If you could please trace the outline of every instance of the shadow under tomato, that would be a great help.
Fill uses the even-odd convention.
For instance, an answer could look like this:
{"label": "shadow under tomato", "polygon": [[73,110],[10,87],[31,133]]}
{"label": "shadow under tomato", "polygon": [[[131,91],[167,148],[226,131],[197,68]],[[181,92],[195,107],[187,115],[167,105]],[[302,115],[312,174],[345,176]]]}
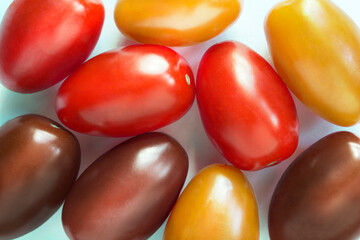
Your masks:
{"label": "shadow under tomato", "polygon": [[299,120],[299,130],[300,128],[301,132],[312,131],[312,129],[320,125],[321,124],[323,119],[314,113],[307,107],[296,97],[292,94],[296,107]]}
{"label": "shadow under tomato", "polygon": [[251,172],[244,171],[244,173],[247,177],[253,188],[257,201],[258,206],[260,223],[261,227],[261,235],[267,235],[268,215],[268,211],[271,199],[275,189],[280,179],[284,172],[299,154],[308,147],[300,144],[294,154],[289,158],[283,161],[277,165],[266,168],[259,171]]}
{"label": "shadow under tomato", "polygon": [[187,114],[177,121],[159,130],[160,131],[168,134],[171,136],[175,137],[178,142],[183,146],[187,153],[189,157],[189,172],[188,176],[192,176],[198,173],[200,170],[209,165],[217,163],[226,164],[230,164],[215,148],[210,141],[206,134],[202,124],[199,112],[198,107],[195,101],[192,107]]}
{"label": "shadow under tomato", "polygon": [[265,204],[268,206],[273,193],[278,182],[284,172],[288,167],[296,158],[300,154],[308,147],[300,145],[296,150],[291,157],[274,166],[269,167],[261,170],[252,172],[248,171],[244,171],[245,174],[254,187],[256,194],[258,200],[259,206],[263,206]]}
{"label": "shadow under tomato", "polygon": [[190,46],[182,47],[172,47],[172,49],[179,53],[181,55],[187,60],[193,71],[194,75],[195,79],[196,78],[197,72],[198,67],[202,58],[205,53],[211,46],[220,42],[222,41],[215,38],[216,39],[211,39],[203,43]]}
{"label": "shadow under tomato", "polygon": [[121,36],[118,41],[117,44],[117,48],[122,48],[127,46],[140,44],[142,43],[135,42],[137,41],[131,40],[131,39],[124,36]]}
{"label": "shadow under tomato", "polygon": [[91,136],[79,133],[77,133],[73,132],[79,140],[81,148],[81,164],[80,168],[79,175],[83,173],[92,163],[105,153],[117,145],[123,142],[129,138],[115,138],[103,137]]}
{"label": "shadow under tomato", "polygon": [[24,94],[11,91],[0,85],[0,124],[2,124],[9,120],[21,115],[28,114],[38,114],[59,122],[56,115],[55,106],[55,99],[60,83],[47,89],[36,93],[28,94]]}

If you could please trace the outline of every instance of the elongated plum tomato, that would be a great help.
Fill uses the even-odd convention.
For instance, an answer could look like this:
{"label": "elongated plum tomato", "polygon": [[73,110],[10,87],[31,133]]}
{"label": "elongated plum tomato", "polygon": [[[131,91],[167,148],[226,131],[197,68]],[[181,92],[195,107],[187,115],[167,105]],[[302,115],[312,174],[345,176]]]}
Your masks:
{"label": "elongated plum tomato", "polygon": [[292,92],[306,105],[314,112],[325,119],[335,124],[343,126],[350,126],[359,121],[360,113],[360,31],[353,21],[340,9],[328,0],[289,0],[281,3],[272,9],[267,18],[265,25],[266,34],[268,43],[276,69]]}
{"label": "elongated plum tomato", "polygon": [[206,52],[201,61],[198,72],[196,91],[199,108],[204,127],[210,139],[221,153],[232,163],[237,167],[246,170],[256,170],[276,164],[290,156],[296,150],[298,139],[298,121],[294,102],[287,88],[273,69],[262,57],[241,43],[233,42],[223,42],[212,47]]}
{"label": "elongated plum tomato", "polygon": [[164,222],[176,201],[186,178],[188,167],[188,158],[186,153],[179,143],[167,135],[159,133],[147,133],[131,139],[117,146],[99,158],[81,175],[75,184],[65,202],[62,217],[64,228],[70,240],[111,240],[146,240]]}
{"label": "elongated plum tomato", "polygon": [[55,84],[63,79],[83,63],[89,56],[96,44],[100,34],[104,19],[104,8],[100,0],[14,0],[8,9],[2,21],[0,29],[0,79],[4,86],[14,91],[24,93],[31,93],[43,90]]}
{"label": "elongated plum tomato", "polygon": [[194,81],[192,71],[185,59],[169,48],[156,45],[134,45],[101,54],[95,57],[84,64],[64,82],[58,93],[56,104],[57,112],[61,121],[70,128],[76,131],[93,135],[120,137],[135,135],[157,129],[177,120],[186,113],[193,103],[195,95]]}
{"label": "elongated plum tomato", "polygon": [[76,138],[69,132],[56,123],[49,119],[38,115],[24,115],[6,122],[0,129],[0,240],[14,239],[31,231],[38,227],[48,219],[59,208],[76,179],[80,164],[80,147]]}
{"label": "elongated plum tomato", "polygon": [[295,159],[282,176],[277,186],[271,201],[269,212],[269,228],[270,238],[276,240],[339,240],[337,239],[345,240],[356,239],[360,229],[360,138],[349,132],[336,132],[325,137],[311,146]]}
{"label": "elongated plum tomato", "polygon": [[211,39],[222,32],[232,23],[236,20],[241,10],[242,0],[167,0],[169,1],[157,0],[146,1],[140,0],[118,0],[115,9],[114,17],[118,29],[125,35],[141,43],[166,45],[167,46],[178,46],[191,45]]}
{"label": "elongated plum tomato", "polygon": [[255,240],[259,239],[259,221],[257,203],[252,188],[250,184],[240,170],[232,166],[216,164],[205,168],[196,175],[187,186],[176,203],[167,223],[163,240],[176,240],[180,239],[193,240],[205,239],[210,240]]}

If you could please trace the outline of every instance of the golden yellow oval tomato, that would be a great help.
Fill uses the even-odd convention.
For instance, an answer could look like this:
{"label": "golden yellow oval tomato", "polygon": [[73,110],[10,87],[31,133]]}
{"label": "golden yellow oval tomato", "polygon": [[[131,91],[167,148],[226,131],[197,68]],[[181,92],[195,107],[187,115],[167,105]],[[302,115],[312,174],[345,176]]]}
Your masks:
{"label": "golden yellow oval tomato", "polygon": [[317,114],[336,125],[349,126],[358,122],[360,113],[360,31],[353,21],[338,7],[328,0],[288,0],[279,4],[270,11],[265,23],[265,29],[269,46],[274,62],[275,67],[289,88],[300,100]]}
{"label": "golden yellow oval tomato", "polygon": [[164,45],[169,46],[182,46],[195,44],[212,38],[224,31],[230,24],[236,20],[240,13],[241,9],[241,0],[166,0],[119,0],[116,5],[114,15],[117,26],[122,33],[136,41],[143,43]]}
{"label": "golden yellow oval tomato", "polygon": [[192,179],[179,198],[171,214],[167,223],[163,240],[177,240],[181,239],[192,240],[252,240],[259,239],[259,222],[258,211],[255,197],[252,188],[250,184],[240,170],[232,166],[226,165],[215,164],[204,169]]}

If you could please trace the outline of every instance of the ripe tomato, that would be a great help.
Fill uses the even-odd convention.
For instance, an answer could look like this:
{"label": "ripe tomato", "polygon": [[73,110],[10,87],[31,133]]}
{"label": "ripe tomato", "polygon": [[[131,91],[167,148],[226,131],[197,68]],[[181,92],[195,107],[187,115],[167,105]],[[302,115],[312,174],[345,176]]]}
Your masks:
{"label": "ripe tomato", "polygon": [[8,9],[3,19],[0,30],[0,78],[5,87],[17,92],[26,93],[31,93],[45,89],[53,85],[63,79],[83,63],[89,56],[96,44],[100,34],[104,19],[104,8],[100,0],[15,0]]}
{"label": "ripe tomato", "polygon": [[117,26],[123,34],[139,42],[151,44],[158,44],[170,46],[179,46],[190,45],[205,41],[214,37],[222,32],[232,23],[236,20],[240,13],[242,4],[242,0],[173,0],[169,1],[157,0],[146,1],[142,0],[119,0],[116,5],[114,15]]}
{"label": "ripe tomato", "polygon": [[339,239],[343,240],[358,239],[360,228],[360,139],[355,135],[349,132],[335,132],[321,139],[312,145],[297,157],[283,174],[274,192],[269,209],[269,229],[270,239],[283,240],[335,240]]}
{"label": "ripe tomato", "polygon": [[146,133],[123,142],[98,158],[78,179],[67,197],[63,208],[62,217],[64,229],[70,240],[146,240],[158,229],[168,216],[178,197],[186,178],[188,170],[188,158],[186,152],[178,142],[169,136],[161,133]]}
{"label": "ripe tomato", "polygon": [[163,240],[176,240],[180,239],[193,240],[238,240],[242,239],[251,240],[259,240],[259,215],[256,200],[251,185],[241,171],[232,166],[216,164],[205,168],[198,173],[190,182],[185,189],[176,203],[167,223]]}
{"label": "ripe tomato", "polygon": [[100,54],[84,64],[66,80],[60,88],[57,96],[56,105],[57,113],[61,121],[70,128],[76,131],[93,135],[120,137],[121,136],[131,136],[157,129],[177,120],[188,111],[194,101],[195,93],[193,74],[186,60],[174,51],[167,47],[156,45],[134,45]]}
{"label": "ripe tomato", "polygon": [[278,163],[287,158],[295,151],[298,140],[298,121],[295,106],[292,98],[284,83],[269,64],[259,55],[244,45],[236,42],[223,42],[212,47],[205,53],[199,67],[196,90],[199,108],[204,127],[211,140],[220,152],[234,165],[245,170],[257,170]]}
{"label": "ripe tomato", "polygon": [[343,126],[349,126],[359,122],[360,115],[360,30],[349,17],[330,1],[326,0],[292,0],[282,2],[273,9],[269,14],[266,21],[265,28],[268,42],[276,69],[292,92],[306,105],[314,112],[330,122]]}
{"label": "ripe tomato", "polygon": [[72,187],[76,179],[80,165],[80,146],[78,140],[68,131],[55,122],[45,117],[37,115],[23,115],[9,121],[0,127],[0,240],[14,239],[30,232],[38,227],[57,211]]}

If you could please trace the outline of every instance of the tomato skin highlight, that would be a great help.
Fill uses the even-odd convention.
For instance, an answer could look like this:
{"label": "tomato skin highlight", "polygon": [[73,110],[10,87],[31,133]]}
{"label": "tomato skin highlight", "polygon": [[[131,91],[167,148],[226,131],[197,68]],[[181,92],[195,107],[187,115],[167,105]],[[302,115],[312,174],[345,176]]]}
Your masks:
{"label": "tomato skin highlight", "polygon": [[92,135],[118,137],[132,136],[158,129],[179,119],[190,109],[195,97],[195,90],[193,73],[186,60],[177,53],[169,48],[157,45],[134,45],[101,54],[89,60],[65,80],[58,93],[56,103],[56,107],[59,118],[65,125],[76,131]]}
{"label": "tomato skin highlight", "polygon": [[358,122],[360,117],[360,32],[358,26],[339,8],[330,1],[326,0],[294,0],[281,2],[270,11],[265,23],[265,29],[268,43],[275,67],[282,78],[289,88],[296,96],[302,102],[314,112],[329,122],[342,126],[351,126]]}
{"label": "tomato skin highlight", "polygon": [[287,88],[273,69],[262,57],[243,44],[236,42],[223,42],[213,46],[206,52],[201,61],[198,72],[196,90],[198,105],[204,127],[210,139],[218,150],[233,164],[237,167],[244,170],[258,170],[278,163],[292,155],[298,144],[298,120],[294,102]]}
{"label": "tomato skin highlight", "polygon": [[335,132],[321,139],[302,152],[291,164],[283,174],[274,192],[269,209],[269,229],[270,239],[283,240],[324,240],[322,239],[333,240],[341,239],[345,240],[357,239],[360,228],[360,192],[359,188],[360,180],[360,139],[352,133],[348,132]]}
{"label": "tomato skin highlight", "polygon": [[183,191],[175,205],[169,218],[165,230],[163,240],[175,240],[179,239],[194,240],[204,239],[213,240],[259,240],[259,217],[257,203],[251,185],[241,171],[233,166],[228,165],[214,164],[203,169],[193,178]]}
{"label": "tomato skin highlight", "polygon": [[4,86],[13,91],[24,93],[31,93],[43,90],[53,85],[62,80],[83,63],[91,53],[98,41],[104,20],[104,8],[101,0],[15,0],[8,9],[2,21],[0,29],[0,80]]}
{"label": "tomato skin highlight", "polygon": [[147,1],[139,0],[119,0],[116,5],[114,13],[115,22],[119,30],[126,36],[138,42],[149,44],[158,44],[168,46],[184,46],[196,44],[211,39],[222,32],[237,19],[240,14],[242,6],[242,1],[236,0],[172,0],[168,1],[158,0]]}

